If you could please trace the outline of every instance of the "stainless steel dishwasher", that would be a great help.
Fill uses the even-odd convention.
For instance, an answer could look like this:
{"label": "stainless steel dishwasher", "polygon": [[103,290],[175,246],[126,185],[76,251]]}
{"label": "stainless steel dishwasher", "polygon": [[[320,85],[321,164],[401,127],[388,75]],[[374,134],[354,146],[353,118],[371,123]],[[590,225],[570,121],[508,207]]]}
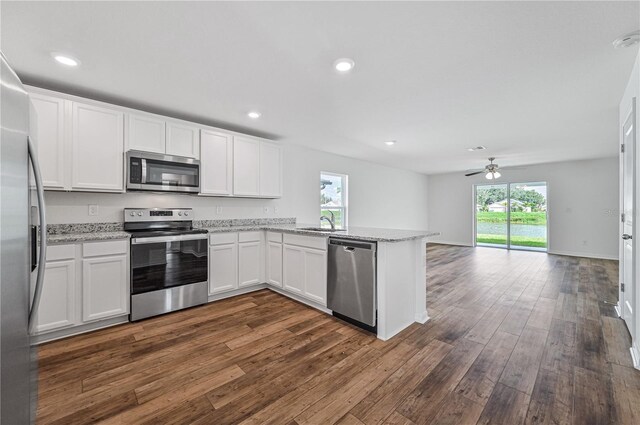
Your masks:
{"label": "stainless steel dishwasher", "polygon": [[335,316],[371,331],[376,331],[377,307],[376,280],[376,250],[377,246],[375,242],[330,238],[328,249],[328,268],[327,307],[332,310]]}

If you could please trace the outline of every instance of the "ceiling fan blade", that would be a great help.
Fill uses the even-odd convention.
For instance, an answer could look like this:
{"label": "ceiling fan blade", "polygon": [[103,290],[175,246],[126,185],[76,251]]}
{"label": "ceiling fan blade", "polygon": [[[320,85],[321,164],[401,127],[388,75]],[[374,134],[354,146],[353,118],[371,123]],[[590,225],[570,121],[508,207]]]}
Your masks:
{"label": "ceiling fan blade", "polygon": [[483,170],[479,171],[478,171],[465,174],[466,177],[471,176],[483,173],[485,171]]}

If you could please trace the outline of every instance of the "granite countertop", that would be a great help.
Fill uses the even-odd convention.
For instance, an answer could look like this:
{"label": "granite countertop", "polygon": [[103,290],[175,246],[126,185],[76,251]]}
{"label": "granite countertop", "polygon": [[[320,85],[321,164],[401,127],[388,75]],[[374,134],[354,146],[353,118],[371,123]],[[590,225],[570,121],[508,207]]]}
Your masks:
{"label": "granite countertop", "polygon": [[47,226],[47,240],[48,244],[60,244],[90,241],[95,241],[119,239],[130,239],[130,234],[124,231],[122,223],[80,223],[78,224],[55,224]]}
{"label": "granite countertop", "polygon": [[[274,218],[270,219],[241,219],[219,220],[204,220],[194,221],[194,228],[203,229],[211,233],[254,231],[265,230],[303,235],[325,237],[331,236],[339,238],[381,242],[399,242],[439,235],[439,232],[427,231],[391,229],[359,227],[350,227],[346,230],[333,232],[327,231],[310,230],[306,228],[318,228],[317,224],[304,224],[296,223],[295,218]],[[119,239],[129,239],[131,235],[123,230],[123,223],[83,223],[79,224],[61,224],[49,225],[47,229],[47,240],[49,244],[58,244]]]}
{"label": "granite countertop", "polygon": [[106,232],[88,232],[78,233],[56,234],[48,234],[47,239],[47,244],[60,244],[90,241],[95,241],[119,239],[130,239],[130,234],[124,231],[108,231]]}
{"label": "granite countertop", "polygon": [[328,231],[307,230],[308,227],[319,227],[318,225],[308,224],[293,223],[291,224],[260,224],[237,226],[217,226],[211,227],[203,226],[199,228],[205,229],[210,233],[232,232],[266,230],[295,234],[326,237],[330,236],[338,238],[362,240],[380,242],[397,242],[410,240],[439,235],[439,232],[427,231],[373,228],[361,227],[349,227],[345,230],[332,232]]}

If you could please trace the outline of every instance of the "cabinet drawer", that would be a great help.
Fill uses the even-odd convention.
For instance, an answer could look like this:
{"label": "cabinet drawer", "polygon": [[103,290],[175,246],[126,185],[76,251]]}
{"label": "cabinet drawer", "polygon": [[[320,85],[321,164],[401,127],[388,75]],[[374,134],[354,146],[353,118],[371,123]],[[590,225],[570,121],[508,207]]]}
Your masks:
{"label": "cabinet drawer", "polygon": [[282,243],[283,239],[283,235],[282,233],[274,232],[269,232],[271,231],[267,232],[267,239],[269,242],[273,242]]}
{"label": "cabinet drawer", "polygon": [[257,231],[249,231],[247,232],[243,232],[239,233],[239,242],[257,242],[261,241],[261,233],[263,232]]}
{"label": "cabinet drawer", "polygon": [[228,233],[224,233],[214,234],[210,235],[210,245],[217,245],[228,244],[237,242],[238,234],[234,232],[230,232]]}
{"label": "cabinet drawer", "polygon": [[111,241],[89,242],[83,244],[83,257],[105,256],[119,254],[126,254],[129,242],[128,240],[115,240]]}
{"label": "cabinet drawer", "polygon": [[300,246],[310,248],[323,250],[327,250],[327,237],[304,236],[300,235],[292,234],[283,234],[283,242],[286,244]]}
{"label": "cabinet drawer", "polygon": [[47,262],[50,261],[73,259],[75,258],[75,244],[69,245],[51,245],[47,247],[46,260]]}

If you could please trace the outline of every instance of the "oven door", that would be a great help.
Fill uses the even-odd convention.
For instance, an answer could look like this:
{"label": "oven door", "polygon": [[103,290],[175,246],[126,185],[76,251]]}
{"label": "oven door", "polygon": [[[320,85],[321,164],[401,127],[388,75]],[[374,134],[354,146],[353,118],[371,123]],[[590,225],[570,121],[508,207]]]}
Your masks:
{"label": "oven door", "polygon": [[208,245],[207,234],[170,236],[162,237],[131,238],[131,287],[132,295],[140,294],[194,283],[207,282],[208,278]]}
{"label": "oven door", "polygon": [[127,153],[128,174],[127,179],[127,190],[167,191],[174,192],[200,192],[200,162],[196,159],[132,151]]}

